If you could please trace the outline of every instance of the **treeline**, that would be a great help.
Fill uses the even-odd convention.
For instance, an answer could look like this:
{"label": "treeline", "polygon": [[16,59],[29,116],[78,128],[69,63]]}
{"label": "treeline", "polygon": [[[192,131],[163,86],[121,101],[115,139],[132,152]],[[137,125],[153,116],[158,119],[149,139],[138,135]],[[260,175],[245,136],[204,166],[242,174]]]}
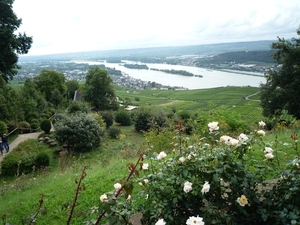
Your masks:
{"label": "treeline", "polygon": [[204,77],[201,75],[196,75],[187,71],[183,70],[166,69],[162,69],[150,68],[151,70],[164,72],[166,73],[180,75],[185,76],[189,76]]}
{"label": "treeline", "polygon": [[124,64],[124,67],[132,69],[143,69],[148,70],[149,68],[147,65],[143,64]]}
{"label": "treeline", "polygon": [[207,64],[212,63],[210,64],[230,63],[234,62],[235,63],[259,62],[272,63],[274,63],[274,59],[270,56],[275,52],[271,50],[268,51],[244,51],[230,52],[219,54],[215,56],[207,58],[201,58],[196,61],[196,65]]}

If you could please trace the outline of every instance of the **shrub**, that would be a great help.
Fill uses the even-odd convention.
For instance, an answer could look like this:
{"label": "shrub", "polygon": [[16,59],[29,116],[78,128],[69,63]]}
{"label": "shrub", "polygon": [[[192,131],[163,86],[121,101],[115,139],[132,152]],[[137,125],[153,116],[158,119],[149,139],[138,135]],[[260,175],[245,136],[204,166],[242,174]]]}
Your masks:
{"label": "shrub", "polygon": [[2,136],[5,132],[6,134],[8,130],[7,127],[6,123],[2,121],[0,121],[0,136]]}
{"label": "shrub", "polygon": [[106,126],[105,122],[100,114],[96,113],[91,113],[91,114],[95,120],[96,120],[100,127],[105,128],[106,128]]}
{"label": "shrub", "polygon": [[128,126],[132,125],[132,120],[131,116],[129,112],[125,110],[120,110],[115,113],[115,122],[118,123],[123,126]]}
{"label": "shrub", "polygon": [[40,127],[39,123],[31,123],[30,126],[31,129],[35,130],[39,128]]}
{"label": "shrub", "polygon": [[146,132],[150,130],[150,128],[156,128],[158,133],[160,129],[160,128],[167,125],[167,122],[168,120],[165,112],[159,109],[159,110],[152,109],[147,107],[143,108],[142,108],[135,112],[135,116],[134,120],[135,126],[136,131],[140,132],[144,131]]}
{"label": "shrub", "polygon": [[107,132],[110,138],[112,138],[117,139],[121,133],[121,129],[117,127],[109,127],[107,130]]}
{"label": "shrub", "polygon": [[139,132],[143,131],[147,131],[151,128],[152,114],[151,110],[146,108],[142,108],[137,111],[136,110],[135,119],[135,130]]}
{"label": "shrub", "polygon": [[43,152],[41,153],[40,153],[36,156],[35,161],[35,165],[37,168],[48,167],[50,163],[50,158],[48,154],[44,152]]}
{"label": "shrub", "polygon": [[179,118],[184,122],[184,123],[188,121],[191,117],[191,113],[189,111],[185,110],[181,111],[178,113]]}
{"label": "shrub", "polygon": [[87,113],[89,112],[89,108],[88,107],[85,103],[74,101],[73,100],[68,108],[68,112],[70,113],[74,113],[81,112]]}
{"label": "shrub", "polygon": [[4,157],[2,162],[1,163],[1,171],[3,175],[13,176],[17,175],[21,175],[22,173],[26,174],[30,173],[34,171],[34,167],[36,167],[36,160],[37,156],[43,152],[47,147],[43,144],[34,139],[31,139],[24,141],[17,146],[16,148]]}
{"label": "shrub", "polygon": [[101,113],[102,118],[104,121],[106,125],[106,129],[107,128],[113,125],[114,121],[114,115],[112,111],[105,111]]}
{"label": "shrub", "polygon": [[139,97],[135,97],[135,101],[140,101],[140,98]]}
{"label": "shrub", "polygon": [[54,115],[52,119],[52,123],[53,125],[58,122],[61,121],[65,120],[67,117],[67,115],[62,113],[58,113]]}
{"label": "shrub", "polygon": [[40,125],[41,130],[45,132],[47,134],[49,134],[51,129],[51,123],[49,119],[46,119],[42,120],[42,121]]}
{"label": "shrub", "polygon": [[100,127],[96,120],[90,115],[83,113],[79,113],[77,114],[73,114],[67,117],[63,120],[56,122],[54,126],[55,130],[53,135],[60,145],[67,144],[69,151],[86,151],[97,148],[99,146],[103,136],[103,131],[104,129]]}
{"label": "shrub", "polygon": [[22,132],[28,133],[30,130],[30,124],[28,122],[24,121],[20,121],[19,123],[18,121],[18,128],[22,130]]}

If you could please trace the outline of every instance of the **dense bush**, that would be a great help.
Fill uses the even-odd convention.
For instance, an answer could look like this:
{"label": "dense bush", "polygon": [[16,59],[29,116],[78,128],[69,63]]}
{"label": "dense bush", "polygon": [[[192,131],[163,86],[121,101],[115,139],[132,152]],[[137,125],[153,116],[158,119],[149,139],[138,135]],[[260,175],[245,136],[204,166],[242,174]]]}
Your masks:
{"label": "dense bush", "polygon": [[153,115],[151,110],[150,109],[142,108],[137,111],[136,110],[135,117],[135,121],[134,119],[135,126],[135,130],[139,132],[146,131],[147,131],[151,128],[152,116]]}
{"label": "dense bush", "polygon": [[113,125],[114,121],[114,115],[112,111],[103,111],[105,112],[101,112],[102,119],[103,119],[106,125],[106,128],[108,128]]}
{"label": "dense bush", "polygon": [[145,131],[146,132],[150,130],[150,128],[156,128],[158,131],[159,133],[160,128],[166,125],[168,121],[167,116],[165,112],[161,110],[152,109],[147,107],[143,108],[140,108],[137,112],[136,110],[134,120],[135,130],[139,132]]}
{"label": "dense bush", "polygon": [[178,116],[184,123],[188,121],[191,117],[191,113],[188,111],[187,110],[183,110],[183,111],[178,112]]}
{"label": "dense bush", "polygon": [[48,154],[44,152],[43,152],[41,153],[40,153],[36,156],[35,161],[35,166],[38,168],[48,167],[50,163],[50,158]]}
{"label": "dense bush", "polygon": [[1,171],[2,175],[9,176],[17,176],[30,173],[34,171],[37,165],[36,161],[40,154],[44,155],[43,154],[45,153],[42,153],[43,149],[43,148],[39,142],[38,144],[36,140],[27,140],[18,145],[15,149],[4,157],[2,162],[1,163]]}
{"label": "dense bush", "polygon": [[96,120],[100,127],[105,128],[106,128],[106,124],[102,117],[99,113],[93,113],[89,114],[93,116],[92,117]]}
{"label": "dense bush", "polygon": [[128,126],[132,125],[132,119],[130,114],[131,113],[125,110],[118,110],[115,114],[115,122],[118,123],[123,126]]}
{"label": "dense bush", "polygon": [[52,123],[53,125],[58,122],[61,121],[65,120],[66,118],[67,120],[67,115],[63,113],[56,113],[52,118]]}
{"label": "dense bush", "polygon": [[8,130],[7,127],[6,123],[2,121],[0,121],[0,136],[2,136],[5,132],[6,134]]}
{"label": "dense bush", "polygon": [[112,127],[110,127],[106,130],[110,138],[112,138],[117,139],[121,133],[121,129],[118,127],[110,126]]}
{"label": "dense bush", "polygon": [[81,102],[73,101],[72,101],[68,108],[68,112],[71,113],[81,112],[88,113],[89,111],[89,106],[88,108],[87,104]]}
{"label": "dense bush", "polygon": [[47,119],[45,119],[41,121],[40,126],[41,130],[45,132],[47,134],[49,134],[51,129],[51,121]]}
{"label": "dense bush", "polygon": [[20,121],[19,123],[18,121],[18,128],[22,130],[21,131],[22,133],[26,133],[30,132],[30,124],[28,122],[24,121]]}
{"label": "dense bush", "polygon": [[53,135],[60,145],[67,144],[69,151],[85,151],[97,148],[99,146],[103,136],[104,129],[100,127],[97,121],[90,115],[83,113],[79,113],[77,114],[73,114],[67,117],[63,120],[57,121],[54,125],[55,130]]}

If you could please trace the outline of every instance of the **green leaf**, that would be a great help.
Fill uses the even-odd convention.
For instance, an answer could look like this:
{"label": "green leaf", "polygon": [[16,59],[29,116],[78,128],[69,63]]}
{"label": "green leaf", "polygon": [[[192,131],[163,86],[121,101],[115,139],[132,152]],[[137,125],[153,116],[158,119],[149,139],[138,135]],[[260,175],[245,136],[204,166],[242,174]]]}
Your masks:
{"label": "green leaf", "polygon": [[215,183],[219,183],[220,181],[220,179],[218,175],[216,174],[213,175],[213,180]]}
{"label": "green leaf", "polygon": [[123,185],[124,189],[128,195],[131,195],[134,187],[132,181],[129,181],[127,182]]}
{"label": "green leaf", "polygon": [[111,211],[110,204],[108,202],[104,202],[103,205],[102,204],[104,210],[109,214],[111,213]]}

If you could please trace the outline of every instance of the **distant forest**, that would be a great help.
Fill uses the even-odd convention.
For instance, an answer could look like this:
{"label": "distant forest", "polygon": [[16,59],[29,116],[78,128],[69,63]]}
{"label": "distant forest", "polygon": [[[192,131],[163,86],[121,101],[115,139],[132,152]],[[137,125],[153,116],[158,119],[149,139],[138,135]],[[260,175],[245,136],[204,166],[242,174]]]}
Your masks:
{"label": "distant forest", "polygon": [[197,60],[197,65],[201,65],[202,63],[209,64],[207,63],[213,64],[230,63],[232,62],[237,63],[258,62],[271,63],[275,63],[274,59],[270,56],[274,53],[273,49],[268,51],[244,51],[230,52],[222,53],[212,57],[206,58],[202,58]]}

